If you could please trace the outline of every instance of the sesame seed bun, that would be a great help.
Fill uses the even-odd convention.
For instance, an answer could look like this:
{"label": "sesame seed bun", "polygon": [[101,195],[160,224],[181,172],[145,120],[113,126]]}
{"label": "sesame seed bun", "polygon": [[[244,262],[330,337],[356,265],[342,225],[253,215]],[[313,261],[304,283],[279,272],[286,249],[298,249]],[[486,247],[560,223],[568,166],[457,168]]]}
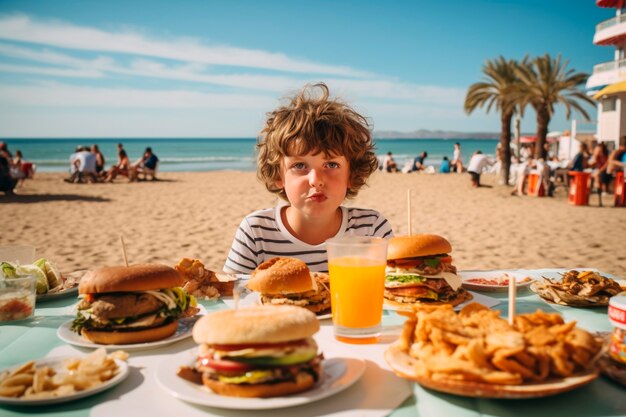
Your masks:
{"label": "sesame seed bun", "polygon": [[451,245],[448,240],[440,236],[432,234],[419,234],[410,236],[399,236],[389,239],[388,246],[387,259],[399,259],[451,253],[452,249]]}
{"label": "sesame seed bun", "polygon": [[221,310],[204,316],[195,323],[193,330],[193,338],[196,343],[217,344],[244,344],[277,343],[293,341],[310,337],[319,330],[319,322],[314,314],[308,310],[300,307],[282,305],[280,306],[256,306],[231,310]]}
{"label": "sesame seed bun", "polygon": [[305,292],[314,289],[314,284],[308,266],[303,261],[293,258],[288,258],[276,257],[264,262],[253,271],[247,285],[250,290],[256,291],[265,294],[289,294]]}
{"label": "sesame seed bun", "polygon": [[83,277],[79,285],[79,294],[93,294],[117,292],[125,292],[155,290],[180,286],[183,286],[183,279],[175,269],[164,265],[156,264],[143,264],[139,265],[106,267],[90,271]]}

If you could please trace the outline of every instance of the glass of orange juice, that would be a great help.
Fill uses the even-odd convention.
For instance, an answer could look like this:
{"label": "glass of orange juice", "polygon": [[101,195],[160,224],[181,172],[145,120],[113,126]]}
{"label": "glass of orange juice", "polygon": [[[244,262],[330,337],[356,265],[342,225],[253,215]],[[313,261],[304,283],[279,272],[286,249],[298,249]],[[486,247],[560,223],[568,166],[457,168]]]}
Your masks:
{"label": "glass of orange juice", "polygon": [[351,237],[334,238],[327,241],[327,249],[330,280],[331,306],[335,337],[342,342],[353,343],[375,343],[379,340],[381,328],[387,247],[387,240],[380,238],[355,236]]}

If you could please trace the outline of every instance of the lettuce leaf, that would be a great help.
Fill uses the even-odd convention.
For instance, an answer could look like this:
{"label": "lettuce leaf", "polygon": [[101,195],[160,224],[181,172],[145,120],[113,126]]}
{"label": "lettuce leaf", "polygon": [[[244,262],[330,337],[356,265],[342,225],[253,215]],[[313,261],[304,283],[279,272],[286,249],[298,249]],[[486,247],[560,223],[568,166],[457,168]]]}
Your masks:
{"label": "lettuce leaf", "polygon": [[427,278],[418,275],[410,274],[407,274],[403,275],[387,275],[386,277],[386,281],[405,283],[421,283],[425,282]]}

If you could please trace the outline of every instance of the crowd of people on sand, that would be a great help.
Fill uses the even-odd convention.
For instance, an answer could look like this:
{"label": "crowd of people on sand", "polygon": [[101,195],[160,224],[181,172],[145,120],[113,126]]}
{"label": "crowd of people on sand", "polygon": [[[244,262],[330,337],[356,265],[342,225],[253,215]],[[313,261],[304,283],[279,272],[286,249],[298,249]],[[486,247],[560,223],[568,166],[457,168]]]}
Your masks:
{"label": "crowd of people on sand", "polygon": [[[621,139],[619,148],[609,152],[606,142],[595,141],[590,144],[581,141],[578,153],[571,159],[559,159],[550,144],[546,144],[547,159],[534,158],[534,143],[522,145],[517,153],[514,148],[510,166],[509,182],[514,188],[511,195],[522,195],[527,194],[528,180],[531,173],[538,175],[538,182],[546,195],[552,196],[558,184],[569,185],[571,171],[588,172],[590,178],[588,186],[593,192],[609,193],[616,172],[623,171],[626,164],[626,136]],[[425,160],[429,156],[425,150],[413,159],[407,161],[401,169],[394,159],[392,152],[388,152],[380,161],[380,169],[386,172],[399,172],[408,173],[417,172],[436,173],[467,172],[470,176],[471,186],[476,187],[481,187],[480,176],[484,173],[492,173],[501,179],[502,159],[501,144],[496,145],[495,160],[486,155],[480,150],[473,152],[466,167],[463,162],[460,142],[455,142],[452,159],[444,156],[437,170],[434,166],[426,165]]]}
{"label": "crowd of people on sand", "polygon": [[159,160],[150,147],[145,148],[143,155],[132,164],[126,151],[121,143],[117,144],[117,162],[107,170],[105,166],[106,162],[105,158],[96,143],[90,147],[84,146],[78,146],[75,151],[70,157],[70,176],[63,181],[73,183],[113,182],[119,176],[124,176],[131,182],[142,179],[146,180],[149,179],[156,180],[156,173]]}
{"label": "crowd of people on sand", "polygon": [[36,170],[36,165],[31,162],[26,161],[21,151],[20,150],[16,150],[14,157],[5,142],[0,142],[0,190],[6,194],[13,194],[13,190],[27,179],[33,178]]}
{"label": "crowd of people on sand", "polygon": [[606,195],[614,185],[615,173],[623,171],[626,164],[626,136],[620,140],[620,145],[615,149],[609,152],[606,142],[599,141],[585,142],[579,142],[579,150],[572,159],[560,159],[546,144],[547,159],[533,157],[534,152],[533,145],[522,148],[519,158],[514,158],[511,168],[510,183],[516,186],[511,195],[520,195],[527,194],[528,177],[532,173],[538,175],[538,183],[545,195],[553,196],[557,185],[568,186],[571,179],[571,172],[583,172],[589,174],[587,187],[591,192]]}
{"label": "crowd of people on sand", "polygon": [[429,173],[433,174],[437,172],[442,173],[449,173],[454,172],[461,173],[465,171],[460,150],[460,142],[455,142],[454,147],[453,156],[451,160],[446,156],[444,156],[437,169],[433,166],[426,164],[426,159],[428,156],[428,151],[423,151],[417,156],[412,159],[406,161],[403,167],[399,168],[398,163],[394,160],[392,152],[387,152],[380,162],[380,169],[387,172],[400,172],[404,173],[421,172]]}

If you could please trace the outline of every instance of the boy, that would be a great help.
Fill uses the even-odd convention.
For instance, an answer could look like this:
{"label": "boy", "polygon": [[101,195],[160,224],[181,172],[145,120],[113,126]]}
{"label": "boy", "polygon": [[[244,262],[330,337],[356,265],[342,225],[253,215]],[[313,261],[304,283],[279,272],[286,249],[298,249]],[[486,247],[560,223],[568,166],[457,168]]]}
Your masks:
{"label": "boy", "polygon": [[[330,100],[327,86],[321,83],[310,87],[306,87],[287,104],[271,112],[257,141],[257,175],[269,191],[287,201],[276,207],[257,211],[247,216],[240,224],[224,267],[225,272],[248,274],[264,261],[277,256],[296,257],[307,263],[312,272],[328,272],[325,242],[329,238],[353,235],[389,238],[393,236],[391,225],[380,213],[370,209],[349,208],[341,206],[345,198],[354,197],[378,165],[367,120],[345,104],[337,100]],[[309,93],[316,88],[322,93],[317,99]]]}

